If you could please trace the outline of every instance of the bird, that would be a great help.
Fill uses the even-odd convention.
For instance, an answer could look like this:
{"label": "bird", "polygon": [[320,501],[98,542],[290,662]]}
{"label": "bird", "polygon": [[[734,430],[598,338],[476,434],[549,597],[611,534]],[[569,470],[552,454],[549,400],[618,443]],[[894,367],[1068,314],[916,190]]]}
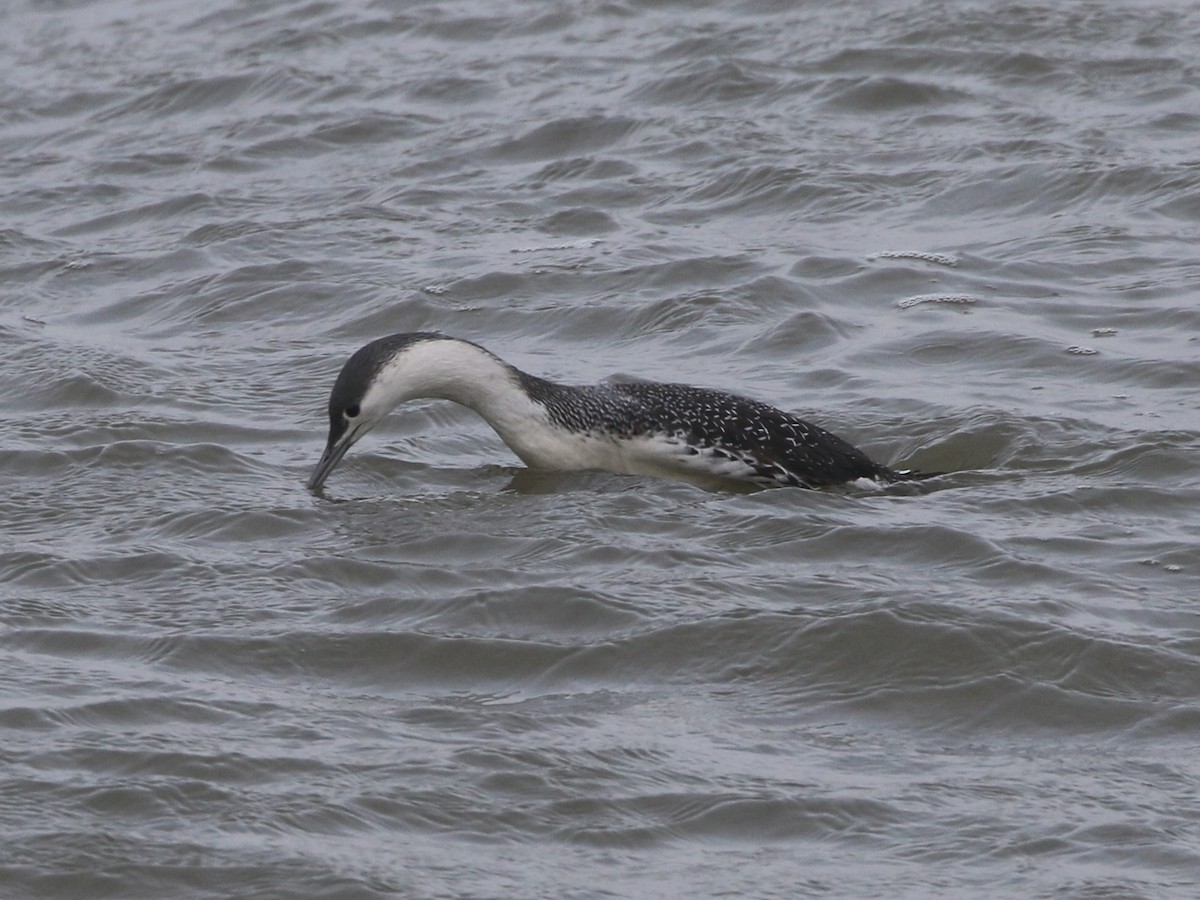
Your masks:
{"label": "bird", "polygon": [[726,392],[683,384],[642,381],[603,383],[592,386],[564,385],[521,371],[474,342],[433,332],[397,333],[371,341],[351,355],[336,378],[328,401],[329,431],[325,449],[306,486],[318,492],[350,448],[399,405],[415,399],[438,398],[461,404],[479,414],[530,469],[569,471],[592,469],[681,480],[712,489],[742,485],[824,488],[867,479],[880,486],[941,475],[888,468],[839,437],[799,417],[762,402]]}

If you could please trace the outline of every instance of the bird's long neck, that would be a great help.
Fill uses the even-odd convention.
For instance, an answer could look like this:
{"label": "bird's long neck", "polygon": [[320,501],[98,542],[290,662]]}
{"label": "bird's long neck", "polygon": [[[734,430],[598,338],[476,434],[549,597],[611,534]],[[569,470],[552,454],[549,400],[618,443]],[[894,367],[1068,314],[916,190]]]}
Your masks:
{"label": "bird's long neck", "polygon": [[535,465],[540,461],[536,446],[530,444],[531,435],[543,428],[547,420],[545,407],[531,399],[522,386],[523,373],[477,345],[461,340],[448,338],[426,341],[412,347],[381,368],[372,391],[380,391],[379,403],[390,409],[410,400],[425,398],[445,399],[465,406],[478,413],[525,462]]}

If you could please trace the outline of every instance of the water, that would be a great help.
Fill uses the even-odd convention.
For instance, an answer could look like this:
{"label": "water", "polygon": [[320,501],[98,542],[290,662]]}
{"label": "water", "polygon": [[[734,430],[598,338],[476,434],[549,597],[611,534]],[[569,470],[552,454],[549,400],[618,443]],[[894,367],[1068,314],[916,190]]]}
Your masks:
{"label": "water", "polygon": [[[0,447],[0,893],[5,897],[584,897],[633,896],[1194,897],[1200,885],[1200,568],[1196,551],[1200,445],[1200,155],[1199,13],[1195,4],[580,3],[28,2],[0,11],[0,410],[7,424]],[[530,474],[471,413],[439,403],[413,403],[353,450],[319,499],[302,487],[324,444],[326,393],[347,354],[380,334],[428,328],[474,339],[529,371],[577,383],[628,374],[733,389],[803,413],[890,464],[951,471],[943,480],[897,491],[708,493],[686,485],[598,473]]]}

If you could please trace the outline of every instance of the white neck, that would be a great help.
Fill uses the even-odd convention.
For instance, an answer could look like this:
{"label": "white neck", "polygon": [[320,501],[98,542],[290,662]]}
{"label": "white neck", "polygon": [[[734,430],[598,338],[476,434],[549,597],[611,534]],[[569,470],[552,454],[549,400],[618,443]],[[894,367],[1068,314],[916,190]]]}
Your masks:
{"label": "white neck", "polygon": [[532,466],[552,464],[543,448],[550,425],[544,407],[529,398],[518,382],[514,369],[490,353],[468,342],[447,338],[419,342],[403,351],[382,368],[363,401],[363,410],[372,410],[379,419],[404,402],[422,398],[446,399],[470,408],[482,417],[523,461]]}
{"label": "white neck", "polygon": [[507,393],[516,389],[509,367],[495,356],[472,344],[451,338],[420,341],[412,345],[393,358],[381,369],[364,399],[364,406],[389,411],[410,400],[424,398],[447,399],[469,407],[487,418],[485,410],[496,404]]}

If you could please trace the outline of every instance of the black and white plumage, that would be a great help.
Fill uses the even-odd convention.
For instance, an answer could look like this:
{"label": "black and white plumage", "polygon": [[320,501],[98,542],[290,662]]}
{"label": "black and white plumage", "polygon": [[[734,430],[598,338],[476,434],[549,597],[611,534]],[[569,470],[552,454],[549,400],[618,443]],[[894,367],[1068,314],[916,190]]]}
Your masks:
{"label": "black and white plumage", "polygon": [[318,490],[351,446],[401,403],[420,398],[442,398],[467,406],[484,418],[524,463],[535,469],[564,470],[601,469],[617,473],[668,477],[711,486],[743,481],[768,486],[824,487],[866,479],[885,484],[928,477],[885,467],[842,439],[798,417],[763,403],[723,392],[678,384],[644,382],[565,386],[520,371],[474,343],[434,333],[400,333],[370,342],[351,356],[337,378],[329,399],[330,428],[326,448],[307,485]]}

